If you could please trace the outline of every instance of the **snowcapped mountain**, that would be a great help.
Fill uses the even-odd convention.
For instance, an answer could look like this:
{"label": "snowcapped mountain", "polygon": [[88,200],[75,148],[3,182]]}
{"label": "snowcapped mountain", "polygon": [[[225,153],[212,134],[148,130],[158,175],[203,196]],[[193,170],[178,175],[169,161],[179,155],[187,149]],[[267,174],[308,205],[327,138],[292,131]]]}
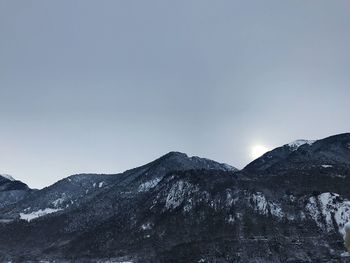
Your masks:
{"label": "snowcapped mountain", "polygon": [[307,144],[308,145],[312,145],[315,141],[316,140],[311,140],[299,139],[287,144],[287,146],[293,149],[293,150],[297,150],[300,146]]}
{"label": "snowcapped mountain", "polygon": [[329,167],[332,165],[347,167],[350,165],[350,134],[346,133],[329,137],[322,140],[313,141],[299,140],[275,149],[266,153],[261,157],[255,160],[246,166],[243,170],[250,171],[269,172],[281,169],[313,169]]}
{"label": "snowcapped mountain", "polygon": [[73,206],[78,205],[81,200],[86,200],[91,196],[95,195],[110,183],[113,175],[97,174],[77,174],[61,180],[54,184],[39,191],[32,192],[24,198],[16,203],[16,205],[4,208],[2,214],[6,218],[10,218],[14,219],[18,217],[30,221],[39,217],[73,207]]}
{"label": "snowcapped mountain", "polygon": [[64,210],[69,210],[82,205],[82,203],[89,202],[91,198],[101,193],[105,193],[113,188],[118,192],[120,188],[125,192],[131,193],[138,192],[146,192],[158,184],[168,172],[195,169],[207,169],[227,171],[238,171],[237,169],[226,164],[222,164],[208,159],[196,157],[188,157],[186,154],[178,152],[170,152],[162,157],[146,165],[125,172],[121,174],[108,175],[104,174],[83,174],[73,175],[39,191],[33,192],[14,206],[8,207],[2,211],[2,217],[7,218],[20,218],[30,221],[36,218]]}
{"label": "snowcapped mountain", "polygon": [[68,177],[42,190],[29,193],[25,198],[0,209],[0,214],[9,221],[0,225],[0,261],[14,261],[23,262],[45,260],[59,262],[276,262],[350,262],[339,256],[343,251],[342,238],[344,224],[350,220],[350,134],[341,134],[313,142],[299,141],[276,148],[254,161],[241,171],[224,164],[198,157],[189,157],[184,153],[172,152],[146,165],[115,175],[82,174]]}

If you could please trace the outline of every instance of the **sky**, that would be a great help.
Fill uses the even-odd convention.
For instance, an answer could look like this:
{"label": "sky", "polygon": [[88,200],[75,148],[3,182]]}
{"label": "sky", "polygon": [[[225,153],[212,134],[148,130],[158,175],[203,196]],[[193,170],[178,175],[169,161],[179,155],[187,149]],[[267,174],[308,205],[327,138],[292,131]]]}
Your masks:
{"label": "sky", "polygon": [[213,1],[205,0],[149,1],[65,0],[56,1],[36,0],[0,0],[0,173],[9,174],[33,187],[39,188],[50,185],[60,179],[76,173],[116,173],[147,163],[170,151],[179,151],[224,162],[242,168],[252,160],[251,150],[258,145],[271,149],[297,139],[319,139],[331,135],[350,131],[350,51],[350,2],[346,0],[269,0]]}

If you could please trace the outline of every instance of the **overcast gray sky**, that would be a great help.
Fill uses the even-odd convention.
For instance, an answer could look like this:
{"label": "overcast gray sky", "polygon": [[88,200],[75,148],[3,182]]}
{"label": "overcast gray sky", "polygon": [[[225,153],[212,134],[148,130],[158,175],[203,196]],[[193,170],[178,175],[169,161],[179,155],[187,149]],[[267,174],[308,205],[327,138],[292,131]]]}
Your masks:
{"label": "overcast gray sky", "polygon": [[271,148],[301,138],[315,139],[350,130],[350,1],[294,0],[285,1],[277,0],[208,1],[204,0],[148,1],[62,0],[58,1],[0,0],[0,172],[10,174],[34,187],[43,187],[71,174],[83,172],[115,173],[146,163],[172,150],[214,159],[241,168],[251,160],[250,152],[254,145],[260,144]]}

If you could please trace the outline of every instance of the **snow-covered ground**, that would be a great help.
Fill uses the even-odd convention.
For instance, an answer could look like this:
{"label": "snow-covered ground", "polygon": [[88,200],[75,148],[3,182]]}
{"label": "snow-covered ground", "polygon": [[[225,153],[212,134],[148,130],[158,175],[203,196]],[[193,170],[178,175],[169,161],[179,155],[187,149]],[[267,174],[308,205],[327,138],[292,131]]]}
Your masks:
{"label": "snow-covered ground", "polygon": [[34,219],[44,216],[48,214],[54,213],[59,211],[63,209],[59,209],[45,208],[46,209],[42,209],[29,213],[20,213],[20,219],[25,220],[27,220],[29,222]]}

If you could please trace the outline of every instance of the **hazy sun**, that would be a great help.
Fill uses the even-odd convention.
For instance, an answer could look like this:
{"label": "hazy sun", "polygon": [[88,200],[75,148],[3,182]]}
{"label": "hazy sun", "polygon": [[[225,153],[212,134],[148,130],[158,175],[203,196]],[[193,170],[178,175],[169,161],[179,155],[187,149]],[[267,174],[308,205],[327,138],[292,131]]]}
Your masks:
{"label": "hazy sun", "polygon": [[268,151],[268,148],[262,145],[256,145],[252,147],[251,153],[251,157],[254,159],[255,159],[261,156]]}

